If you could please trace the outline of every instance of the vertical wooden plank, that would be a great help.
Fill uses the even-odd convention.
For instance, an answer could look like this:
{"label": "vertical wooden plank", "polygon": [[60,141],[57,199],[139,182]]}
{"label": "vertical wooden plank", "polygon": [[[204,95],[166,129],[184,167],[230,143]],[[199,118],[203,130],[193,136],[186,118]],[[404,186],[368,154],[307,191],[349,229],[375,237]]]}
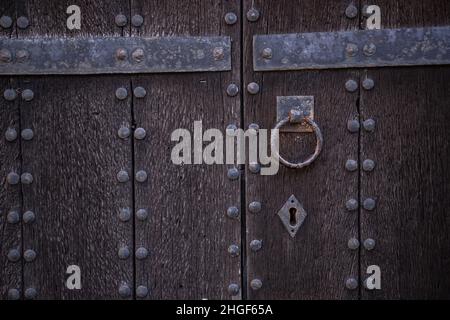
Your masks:
{"label": "vertical wooden plank", "polygon": [[[345,84],[348,79],[358,80],[360,71],[314,71],[253,73],[252,58],[252,37],[256,34],[268,34],[348,30],[357,30],[358,19],[347,19],[344,13],[351,1],[273,1],[245,0],[244,5],[244,15],[253,8],[260,12],[258,21],[244,21],[244,86],[253,81],[260,85],[260,92],[254,96],[244,91],[245,113],[245,128],[254,123],[265,129],[272,129],[276,122],[276,96],[314,95],[315,101],[314,118],[322,131],[324,139],[323,151],[317,160],[307,168],[294,170],[281,166],[276,176],[263,176],[246,171],[246,220],[247,230],[245,243],[248,253],[247,258],[248,270],[247,290],[249,299],[358,299],[358,290],[346,290],[345,283],[348,276],[358,279],[359,269],[358,250],[350,250],[347,246],[348,240],[353,237],[358,238],[358,213],[346,210],[346,200],[358,197],[358,173],[345,171],[345,164],[348,159],[358,159],[358,136],[347,131],[347,121],[358,118],[357,93],[350,93],[345,90]],[[313,134],[289,134],[280,136],[281,153],[293,161],[303,159],[313,153],[316,141]],[[294,239],[289,234],[276,214],[292,194],[302,203],[308,215]],[[262,202],[262,210],[258,213],[251,213],[247,206],[254,201]],[[250,249],[251,240],[262,240],[262,248],[255,252]],[[263,286],[258,290],[253,288],[252,281],[257,279],[261,280]]]}
{"label": "vertical wooden plank", "polygon": [[233,296],[228,291],[228,286],[233,283],[240,285],[241,256],[233,257],[227,251],[229,246],[233,244],[240,246],[240,219],[231,219],[226,217],[227,207],[240,207],[240,180],[232,181],[227,178],[227,167],[223,165],[174,165],[170,158],[171,150],[175,143],[170,141],[172,132],[179,128],[188,129],[192,135],[194,121],[202,121],[203,129],[217,128],[223,132],[229,123],[239,124],[240,110],[240,96],[232,97],[226,96],[226,87],[232,82],[240,85],[240,21],[233,25],[227,25],[224,20],[225,13],[232,12],[240,16],[239,1],[198,0],[192,1],[148,1],[132,0],[132,16],[139,14],[144,17],[144,24],[139,28],[132,28],[133,35],[148,36],[172,36],[176,35],[197,36],[228,35],[232,40],[232,72],[224,72],[133,76],[133,88],[143,87],[148,94],[143,98],[133,98],[135,127],[146,129],[146,137],[142,140],[134,140],[135,171],[145,170],[149,176],[145,182],[135,184],[135,212],[144,209],[148,211],[148,217],[145,221],[136,216],[136,249],[143,247],[149,251],[149,256],[144,260],[136,259],[136,285],[148,287],[148,299],[217,299],[240,298],[240,291]]}
{"label": "vertical wooden plank", "polygon": [[[130,138],[121,140],[117,135],[120,127],[131,127],[131,96],[119,102],[115,96],[116,88],[123,87],[130,92],[130,80],[125,76],[116,77],[108,76],[85,77],[76,76],[21,77],[20,92],[29,89],[35,93],[32,101],[21,101],[20,110],[22,128],[33,130],[33,139],[22,143],[23,173],[28,172],[33,176],[32,184],[23,184],[23,210],[32,210],[36,216],[36,222],[24,227],[24,252],[34,250],[37,258],[24,264],[24,280],[25,298],[48,299],[96,299],[132,297],[133,279],[133,258],[119,259],[119,249],[126,246],[133,252],[133,226],[130,221],[124,222],[119,219],[121,212],[132,208],[132,182],[118,183],[117,175],[120,170],[125,170],[131,177],[132,151]],[[29,17],[30,27],[18,30],[19,37],[38,36],[96,36],[120,34],[112,16],[120,12],[128,12],[128,0],[108,2],[81,2],[82,28],[79,33],[65,29],[65,12],[68,2],[40,1],[17,1],[18,15]],[[82,290],[70,290],[66,288],[66,270],[72,264],[81,268]],[[31,288],[37,290],[34,297]],[[127,291],[122,285],[128,285]]]}
{"label": "vertical wooden plank", "polygon": [[[9,101],[4,98],[4,94],[5,90],[15,90],[17,87],[17,81],[9,77],[0,77],[0,150],[3,150],[0,154],[0,228],[0,300],[7,299],[20,299],[22,294],[22,263],[20,258],[16,261],[11,261],[8,256],[13,257],[15,253],[21,253],[22,249],[22,239],[21,212],[22,201],[20,185],[12,185],[7,182],[7,178],[8,174],[13,173],[20,174],[21,169],[20,152],[20,139],[13,137],[17,134],[20,134],[20,124],[18,104],[18,100]],[[15,36],[15,18],[16,18],[14,1],[8,0],[0,2],[0,39],[10,38]]]}
{"label": "vertical wooden plank", "polygon": [[[375,128],[373,132],[361,130],[361,160],[372,159],[376,165],[372,172],[361,171],[361,202],[369,196],[377,201],[374,211],[363,210],[361,214],[361,239],[373,238],[377,244],[372,251],[362,249],[361,264],[363,275],[368,265],[378,265],[381,270],[381,290],[363,290],[362,299],[448,299],[450,292],[450,279],[447,275],[450,265],[450,243],[449,239],[450,221],[448,213],[450,184],[449,164],[450,146],[448,139],[450,115],[448,107],[450,100],[448,85],[450,78],[450,67],[424,67],[369,69],[364,76],[374,80],[375,88],[369,91],[361,90],[361,114],[363,120],[375,119]],[[449,25],[450,2],[446,1],[395,1],[376,1],[382,11],[382,27],[391,28]]]}
{"label": "vertical wooden plank", "polygon": [[[21,211],[22,203],[20,184],[11,184],[12,180],[17,179],[21,172],[20,145],[20,126],[18,102],[16,98],[14,101],[7,101],[3,96],[5,90],[15,90],[17,85],[14,80],[5,78],[0,78],[0,90],[2,95],[0,98],[0,131],[1,135],[0,140],[0,173],[1,180],[0,189],[0,299],[20,299],[22,290],[22,263],[20,257],[22,249]],[[10,176],[16,174],[16,178]]]}

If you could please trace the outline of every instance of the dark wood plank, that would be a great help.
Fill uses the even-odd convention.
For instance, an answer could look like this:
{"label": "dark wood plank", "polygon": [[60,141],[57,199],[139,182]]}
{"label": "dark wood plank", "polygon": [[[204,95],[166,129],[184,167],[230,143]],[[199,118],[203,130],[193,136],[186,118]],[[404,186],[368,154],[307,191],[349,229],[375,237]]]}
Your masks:
{"label": "dark wood plank", "polygon": [[[4,78],[0,78],[0,90],[2,95],[0,98],[0,131],[1,135],[0,140],[0,175],[1,179],[0,190],[0,277],[0,300],[7,299],[11,290],[10,298],[21,294],[22,290],[22,263],[20,259],[17,261],[9,261],[8,256],[11,250],[16,250],[20,253],[22,250],[22,234],[20,218],[22,214],[22,199],[21,195],[20,184],[12,185],[7,182],[7,176],[11,173],[15,173],[20,174],[21,170],[20,145],[20,137],[11,141],[11,129],[15,131],[17,135],[20,135],[19,105],[17,99],[14,101],[6,101],[3,97],[3,93],[5,89],[13,89],[17,87],[16,81]],[[19,220],[15,220],[18,215]],[[8,140],[6,134],[10,137]]]}
{"label": "dark wood plank", "polygon": [[[267,34],[323,31],[354,30],[358,28],[358,19],[348,20],[343,13],[350,1],[254,1],[246,0],[244,5],[245,13],[253,6],[260,11],[261,16],[257,22],[244,21],[244,74],[245,84],[254,81],[260,85],[261,91],[256,96],[244,92],[246,129],[250,123],[256,123],[262,128],[271,129],[276,123],[276,96],[313,95],[315,99],[315,118],[324,135],[324,148],[318,159],[309,167],[296,170],[281,166],[277,176],[260,176],[246,171],[246,206],[253,201],[261,201],[263,210],[256,214],[247,211],[246,218],[247,232],[245,242],[248,252],[247,261],[248,267],[247,290],[249,299],[353,299],[358,298],[358,290],[350,291],[345,288],[346,277],[358,277],[358,251],[352,251],[347,248],[348,239],[358,236],[358,214],[346,211],[345,203],[350,198],[356,198],[358,194],[358,174],[345,171],[346,159],[356,159],[358,155],[358,136],[347,131],[347,120],[358,118],[357,93],[347,93],[344,88],[346,81],[351,78],[358,80],[359,71],[317,71],[254,73],[252,67],[252,35],[257,34]],[[303,204],[308,216],[293,240],[276,214],[292,194]],[[293,160],[304,159],[314,151],[315,141],[313,134],[290,134],[281,136],[281,153]],[[262,240],[263,245],[260,251],[254,252],[249,249],[249,244],[254,239]],[[254,279],[261,279],[262,289],[253,290],[250,283]]]}
{"label": "dark wood plank", "polygon": [[144,183],[136,183],[135,192],[136,210],[147,209],[150,215],[146,221],[136,220],[136,247],[144,246],[150,251],[149,257],[142,261],[136,259],[136,286],[147,286],[150,292],[148,299],[219,299],[240,298],[241,294],[232,297],[228,292],[229,283],[241,284],[241,257],[231,257],[227,250],[232,243],[240,246],[241,227],[239,219],[230,219],[225,215],[229,206],[240,206],[240,181],[230,181],[227,177],[227,167],[223,165],[193,165],[175,166],[170,159],[171,149],[176,144],[170,141],[171,133],[178,128],[186,128],[192,132],[194,121],[203,120],[203,129],[216,128],[223,132],[229,123],[238,124],[240,115],[240,97],[228,97],[225,92],[227,85],[232,81],[239,84],[240,54],[240,23],[230,26],[225,24],[224,15],[230,11],[240,15],[238,1],[199,0],[191,1],[140,1],[132,0],[132,14],[144,15],[145,21],[140,29],[133,28],[133,34],[144,36],[201,35],[231,35],[233,50],[233,72],[157,75],[138,76],[133,78],[133,87],[142,86],[148,91],[144,99],[133,98],[135,126],[145,128],[148,136],[143,140],[134,140],[135,170],[147,170],[148,180]]}
{"label": "dark wood plank", "polygon": [[[21,123],[24,128],[31,128],[36,136],[30,141],[25,141],[22,146],[23,171],[32,173],[34,179],[32,185],[23,185],[23,209],[35,211],[36,223],[24,229],[24,250],[33,249],[38,253],[36,260],[24,265],[24,287],[36,287],[38,299],[81,299],[120,298],[118,288],[125,283],[133,290],[133,257],[121,261],[118,256],[119,247],[128,246],[133,252],[133,223],[119,221],[119,213],[122,208],[132,208],[132,182],[119,183],[116,176],[119,170],[126,170],[131,176],[132,158],[131,139],[121,140],[116,133],[121,126],[131,127],[131,96],[121,102],[116,99],[115,92],[118,87],[126,87],[130,93],[130,81],[126,76],[114,77],[68,77],[22,77],[19,90],[32,89],[36,97],[30,102],[21,102]],[[29,17],[31,26],[24,30],[18,29],[18,37],[39,36],[87,36],[120,35],[123,31],[114,24],[114,16],[118,13],[127,13],[129,2],[124,1],[82,1],[77,3],[82,9],[82,31],[71,31],[65,28],[66,10],[69,1],[17,1],[17,14]],[[82,278],[82,290],[69,290],[65,287],[66,269],[71,264],[80,265]]]}
{"label": "dark wood plank", "polygon": [[[450,99],[449,91],[450,69],[446,67],[419,67],[415,68],[393,68],[368,70],[365,75],[375,80],[375,88],[370,91],[361,91],[361,111],[362,119],[374,118],[376,122],[375,132],[361,131],[361,160],[368,158],[375,160],[376,166],[373,172],[361,172],[361,198],[370,197],[377,199],[377,208],[372,212],[363,210],[361,214],[361,238],[374,238],[377,246],[371,251],[361,250],[361,265],[363,274],[368,265],[379,265],[381,269],[381,290],[362,291],[362,299],[448,299],[450,292],[450,279],[447,274],[450,266],[450,246],[449,237],[450,221],[448,213],[449,203],[449,161],[450,145],[448,140],[450,113],[448,107]],[[382,14],[382,26],[388,28],[449,25],[450,2],[437,0],[428,2],[416,1],[378,1]]]}

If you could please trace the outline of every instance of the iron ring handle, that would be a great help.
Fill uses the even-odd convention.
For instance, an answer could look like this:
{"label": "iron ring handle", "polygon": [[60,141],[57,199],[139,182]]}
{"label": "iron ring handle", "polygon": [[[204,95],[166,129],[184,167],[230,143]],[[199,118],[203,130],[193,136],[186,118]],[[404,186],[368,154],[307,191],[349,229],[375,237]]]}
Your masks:
{"label": "iron ring handle", "polygon": [[276,134],[275,136],[274,130],[278,130],[286,124],[291,122],[291,117],[286,117],[277,123],[272,131],[271,136],[271,152],[274,153],[281,163],[287,167],[297,169],[305,167],[311,164],[319,155],[322,149],[323,145],[323,137],[320,129],[317,124],[310,117],[305,117],[301,120],[307,123],[311,126],[315,134],[317,142],[314,153],[307,159],[303,162],[296,163],[292,163],[286,160],[280,156],[278,148],[275,148]]}

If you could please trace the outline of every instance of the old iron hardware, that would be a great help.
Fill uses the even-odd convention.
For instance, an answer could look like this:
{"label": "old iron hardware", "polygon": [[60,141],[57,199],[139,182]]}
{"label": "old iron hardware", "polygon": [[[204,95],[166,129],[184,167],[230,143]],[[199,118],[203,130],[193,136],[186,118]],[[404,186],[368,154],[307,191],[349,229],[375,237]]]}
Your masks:
{"label": "old iron hardware", "polygon": [[[323,32],[292,34],[255,35],[253,41],[253,62],[255,71],[297,70],[310,69],[349,68],[359,68],[393,66],[441,65],[450,64],[450,26],[443,27],[413,28],[332,32]],[[267,55],[269,49],[271,54]]]}
{"label": "old iron hardware", "polygon": [[[323,137],[319,127],[313,120],[314,108],[314,97],[310,96],[279,96],[277,99],[277,123],[272,131],[271,138],[271,149],[275,157],[284,165],[290,168],[298,169],[310,165],[319,155],[322,149],[323,143]],[[311,156],[303,162],[295,163],[290,162],[281,157],[278,151],[279,149],[279,136],[275,134],[274,130],[282,130],[285,126],[289,126],[287,132],[315,132],[317,142],[315,150],[312,156]]]}
{"label": "old iron hardware", "polygon": [[[297,110],[303,113],[304,117],[309,117],[312,121],[314,118],[314,96],[277,96],[277,123],[289,116],[289,112],[292,110]],[[292,123],[286,124],[283,128],[279,128],[281,132],[313,132],[312,128],[307,124],[303,122],[298,123]]]}
{"label": "old iron hardware", "polygon": [[307,214],[300,202],[296,198],[293,194],[292,194],[282,207],[277,214],[280,218],[284,226],[289,233],[292,238],[294,237],[306,218]]}
{"label": "old iron hardware", "polygon": [[231,42],[230,37],[158,37],[152,38],[130,37],[78,38],[41,38],[19,39],[0,39],[0,49],[2,58],[0,62],[0,74],[7,75],[32,75],[69,74],[99,74],[185,72],[200,72],[227,71],[231,69]]}

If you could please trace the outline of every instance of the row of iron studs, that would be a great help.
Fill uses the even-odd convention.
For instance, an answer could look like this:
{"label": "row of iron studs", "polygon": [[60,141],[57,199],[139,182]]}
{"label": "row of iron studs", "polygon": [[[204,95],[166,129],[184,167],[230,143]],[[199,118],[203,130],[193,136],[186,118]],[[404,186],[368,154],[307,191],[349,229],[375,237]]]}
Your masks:
{"label": "row of iron studs", "polygon": [[[258,10],[252,7],[246,14],[247,20],[250,22],[255,22],[259,19],[260,14]],[[239,86],[233,83],[232,83],[227,86],[226,92],[228,96],[233,97],[238,96],[239,90]],[[260,86],[255,82],[251,82],[247,84],[247,92],[250,94],[255,95],[260,92]],[[228,179],[233,180],[239,180],[240,176],[240,172],[238,168],[234,167],[228,170],[227,175]],[[253,201],[248,205],[248,210],[253,213],[257,213],[261,211],[262,207],[261,202]],[[237,219],[239,215],[239,208],[232,206],[227,209],[227,216],[232,219]],[[237,14],[230,12],[225,15],[225,22],[229,25],[234,25],[237,21]],[[262,247],[262,240],[257,240],[255,239],[250,241],[250,249],[254,252],[259,251]],[[240,290],[240,286],[235,283],[231,283],[228,287],[228,291],[230,295],[235,296],[239,294]],[[233,244],[228,247],[229,254],[234,257],[239,256],[240,250],[239,245]],[[250,281],[250,287],[254,290],[259,290],[262,286],[262,280],[255,278]],[[259,174],[260,170],[260,163],[249,163],[249,171],[254,174]],[[259,125],[255,123],[251,123],[248,128],[252,134],[257,134],[259,129]],[[237,125],[231,124],[225,129],[230,130],[237,130]]]}
{"label": "row of iron studs", "polygon": [[[35,213],[31,210],[27,210],[23,214],[21,218],[20,213],[20,209],[13,209],[8,212],[6,219],[6,223],[13,225],[19,225],[21,219],[27,225],[33,224],[36,219]],[[25,172],[20,175],[17,172],[13,171],[7,174],[6,181],[10,186],[16,186],[20,183],[24,185],[29,185],[33,183],[33,176],[30,172]],[[8,127],[4,135],[5,140],[9,143],[14,143],[18,138],[18,133],[15,127]],[[14,102],[18,97],[18,90],[10,88],[3,91],[3,98],[8,102]],[[18,249],[14,248],[8,251],[7,256],[8,261],[12,263],[16,263],[20,261],[22,254]],[[37,258],[37,254],[35,250],[30,248],[23,251],[23,260],[27,263],[31,263]],[[23,141],[31,141],[35,135],[32,129],[27,128],[21,131],[20,135]],[[30,89],[24,89],[21,93],[22,100],[26,103],[32,101],[34,98],[34,92]],[[21,295],[19,288],[10,288],[8,291],[8,299],[15,300],[20,299]],[[27,299],[34,299],[37,295],[37,291],[34,287],[25,288],[24,297]],[[3,16],[0,20],[0,25],[2,20]]]}
{"label": "row of iron studs", "polygon": [[[121,297],[126,298],[130,298],[132,295],[132,290],[129,284],[123,281],[119,286],[118,292]],[[132,218],[132,209],[128,208],[120,208],[118,217],[121,222],[129,222]],[[118,130],[117,133],[118,138],[125,140],[131,136],[133,129],[123,124]],[[127,260],[131,255],[130,248],[126,245],[119,245],[118,254],[118,258],[121,260]],[[135,254],[135,259],[142,261],[148,257],[149,253],[148,249],[142,246],[136,249]],[[117,100],[122,101],[128,99],[128,91],[125,87],[116,88],[115,96]],[[144,298],[148,296],[149,292],[148,287],[143,285],[138,285],[135,292],[137,298]],[[139,128],[134,129],[133,135],[136,141],[145,139],[147,134],[144,128],[139,127]],[[130,180],[128,172],[124,169],[121,169],[117,174],[117,179],[119,183],[126,183]],[[146,221],[148,217],[148,210],[144,208],[138,208],[135,214],[137,220],[141,221]],[[139,183],[143,183],[147,181],[148,176],[146,170],[140,170],[135,173],[135,180]],[[136,99],[144,99],[147,93],[145,88],[138,86],[133,90],[133,94]]]}

